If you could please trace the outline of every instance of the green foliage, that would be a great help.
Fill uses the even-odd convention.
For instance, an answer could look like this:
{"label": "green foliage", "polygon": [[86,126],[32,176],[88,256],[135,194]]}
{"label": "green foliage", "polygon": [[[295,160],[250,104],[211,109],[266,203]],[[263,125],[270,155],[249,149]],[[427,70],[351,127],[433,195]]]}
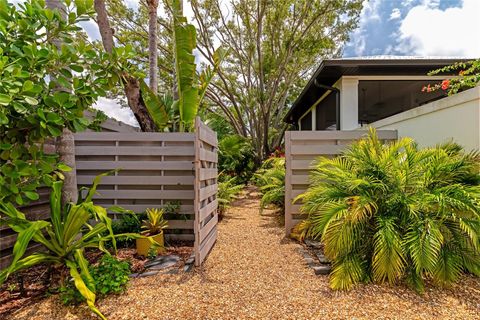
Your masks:
{"label": "green foliage", "polygon": [[[131,273],[130,264],[125,261],[121,261],[106,253],[101,259],[98,264],[89,266],[89,271],[93,280],[94,288],[90,288],[91,290],[95,289],[100,296],[105,296],[111,294],[120,294],[124,292],[129,280],[129,274]],[[64,304],[78,304],[85,301],[85,299],[76,288],[73,283],[69,282],[67,285],[60,288],[60,298]]]}
{"label": "green foliage", "polygon": [[[95,103],[99,96],[105,96],[107,90],[119,79],[114,71],[118,66],[116,59],[109,59],[95,50],[77,24],[81,21],[89,19],[92,9],[92,2],[75,1],[76,6],[69,5],[67,9],[68,21],[63,21],[59,12],[44,8],[44,2],[39,0],[28,0],[15,6],[4,0],[0,0],[0,201],[16,202],[18,206],[39,198],[35,190],[40,184],[50,185],[69,168],[59,163],[56,156],[44,153],[43,146],[48,137],[59,137],[65,127],[73,131],[83,131],[91,122],[82,116],[84,111]],[[63,42],[60,51],[52,43],[52,39]]]}
{"label": "green foliage", "polygon": [[163,218],[164,213],[164,209],[159,209],[155,208],[146,210],[147,220],[143,220],[141,228],[145,229],[144,233],[149,236],[153,236],[158,234],[162,232],[162,230],[168,227],[168,222]]}
{"label": "green foliage", "polygon": [[[120,219],[112,221],[112,230],[114,234],[131,233],[141,233],[141,219],[143,219],[144,214],[140,215],[134,213],[129,215],[128,213],[120,215]],[[133,239],[126,237],[121,237],[116,239],[117,247],[130,247],[134,245]]]}
{"label": "green foliage", "polygon": [[236,195],[243,189],[243,184],[238,184],[236,177],[231,177],[227,176],[225,177],[222,173],[219,177],[217,198],[218,200],[218,205],[219,215],[223,215],[225,211],[229,208],[232,201],[236,199]]}
{"label": "green foliage", "polygon": [[[10,203],[0,203],[0,213],[3,214],[2,222],[18,233],[17,239],[13,249],[13,258],[10,265],[0,272],[0,285],[12,274],[27,268],[40,264],[49,264],[62,265],[69,269],[71,277],[77,290],[85,299],[90,309],[103,319],[104,317],[95,306],[95,284],[88,268],[88,262],[84,256],[84,248],[96,248],[109,254],[105,247],[106,242],[112,242],[114,249],[116,249],[115,237],[142,237],[137,234],[113,235],[112,220],[108,217],[106,209],[100,206],[94,205],[92,200],[102,175],[94,179],[92,187],[86,190],[86,198],[79,200],[78,204],[69,203],[62,207],[61,200],[61,190],[63,183],[59,181],[53,183],[50,199],[51,216],[49,221],[39,220],[31,221]],[[31,242],[39,243],[45,250],[25,256],[27,248]],[[92,225],[90,221],[96,222]]]}
{"label": "green foliage", "polygon": [[464,62],[459,62],[452,65],[448,66],[429,72],[428,76],[429,75],[440,75],[445,73],[450,74],[453,72],[457,72],[458,76],[445,80],[440,83],[424,88],[424,91],[433,91],[441,89],[447,91],[449,95],[455,94],[459,91],[468,89],[477,86],[480,82],[480,59]]}
{"label": "green foliage", "polygon": [[254,182],[259,187],[262,194],[261,205],[262,211],[267,205],[273,204],[280,208],[284,208],[285,186],[285,158],[281,157],[271,157],[264,162],[259,170],[254,174]]}
{"label": "green foliage", "polygon": [[480,276],[480,157],[478,153],[464,153],[458,145],[451,143],[420,150],[411,139],[407,138],[383,145],[372,128],[368,138],[352,144],[341,156],[332,159],[320,158],[310,176],[310,188],[297,199],[303,200],[302,211],[309,215],[303,226],[306,236],[321,239],[325,246],[325,253],[332,262],[331,287],[335,289],[348,289],[360,282],[369,281],[393,283],[403,279],[418,291],[423,292],[425,278],[439,285],[449,285],[459,278],[462,272],[467,271]]}
{"label": "green foliage", "polygon": [[129,280],[129,274],[131,273],[130,264],[126,261],[121,261],[110,255],[104,255],[97,266],[91,267],[90,271],[95,283],[96,292],[101,295],[116,294],[120,294],[124,292]]}
{"label": "green foliage", "polygon": [[219,170],[228,175],[237,177],[238,181],[246,183],[245,182],[249,181],[254,172],[255,166],[254,157],[255,157],[253,148],[247,139],[237,135],[230,135],[225,137],[219,141]]}

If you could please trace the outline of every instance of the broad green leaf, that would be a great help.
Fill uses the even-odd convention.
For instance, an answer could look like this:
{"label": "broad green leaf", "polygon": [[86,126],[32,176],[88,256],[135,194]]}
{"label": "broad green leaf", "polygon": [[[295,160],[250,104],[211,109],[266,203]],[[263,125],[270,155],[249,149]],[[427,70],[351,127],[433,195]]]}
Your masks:
{"label": "broad green leaf", "polygon": [[12,98],[9,96],[5,94],[0,94],[0,105],[9,105],[10,101],[11,103]]}
{"label": "broad green leaf", "polygon": [[148,86],[143,80],[140,83],[140,88],[143,99],[147,108],[148,112],[154,121],[158,131],[162,131],[166,126],[169,120],[168,115],[162,101],[157,96]]}

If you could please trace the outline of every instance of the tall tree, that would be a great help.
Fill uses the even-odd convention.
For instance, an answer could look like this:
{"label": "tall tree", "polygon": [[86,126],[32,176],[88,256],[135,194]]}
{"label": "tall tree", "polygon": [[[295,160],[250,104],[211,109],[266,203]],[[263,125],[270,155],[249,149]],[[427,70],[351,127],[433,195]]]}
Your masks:
{"label": "tall tree", "polygon": [[[140,80],[136,77],[126,72],[124,72],[121,76],[125,94],[128,104],[135,116],[142,130],[148,132],[153,132],[157,129],[154,121],[150,115],[144,100],[142,96],[142,92],[140,88]],[[114,48],[113,29],[111,28],[104,0],[94,0],[94,7],[97,14],[97,22],[101,36],[103,45],[105,49],[109,54],[113,54]]]}
{"label": "tall tree", "polygon": [[147,0],[149,20],[149,76],[149,84],[150,88],[154,93],[158,93],[158,70],[157,35],[157,18],[158,0]]}
{"label": "tall tree", "polygon": [[282,119],[292,101],[299,92],[321,59],[340,56],[342,46],[348,39],[349,32],[356,27],[363,0],[232,0],[228,1],[216,0],[192,0],[191,2],[198,29],[198,41],[197,48],[208,62],[213,63],[214,49],[219,42],[232,49],[227,61],[218,69],[218,75],[205,94],[214,105],[210,108],[212,112],[221,111],[237,133],[250,139],[255,148],[258,161],[267,156],[280,143],[287,126],[282,123]]}
{"label": "tall tree", "polygon": [[[61,136],[57,140],[57,152],[59,156],[59,160],[70,167],[72,170],[64,172],[64,181],[62,189],[61,199],[63,204],[70,202],[76,203],[78,199],[78,192],[76,175],[75,156],[75,150],[74,137],[72,132],[67,127],[63,128]],[[67,15],[65,5],[62,0],[46,0],[46,7],[49,9],[58,11],[63,20],[67,20]],[[58,38],[50,38],[52,43],[56,46],[59,51],[62,47],[62,41]],[[62,91],[67,89],[58,86],[55,91]]]}

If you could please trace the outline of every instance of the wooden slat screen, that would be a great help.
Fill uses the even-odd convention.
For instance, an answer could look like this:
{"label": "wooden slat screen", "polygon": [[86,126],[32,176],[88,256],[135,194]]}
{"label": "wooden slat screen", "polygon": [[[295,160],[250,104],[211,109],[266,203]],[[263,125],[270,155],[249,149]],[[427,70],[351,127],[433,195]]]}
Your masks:
{"label": "wooden slat screen", "polygon": [[[307,190],[309,182],[308,174],[313,161],[322,156],[329,157],[333,157],[340,154],[342,150],[352,142],[360,139],[368,133],[364,130],[356,130],[354,131],[287,131],[285,134],[285,149],[286,165],[285,188],[285,230],[288,237],[293,227],[304,218],[301,214],[300,210],[301,204],[297,203],[293,204],[293,199]],[[376,132],[381,140],[397,140],[397,131],[391,130],[380,130]]]}
{"label": "wooden slat screen", "polygon": [[195,242],[195,265],[198,266],[202,264],[215,243],[217,236],[217,232],[218,214],[217,210],[218,204],[217,196],[218,188],[217,179],[218,171],[217,167],[218,161],[218,157],[217,153],[218,143],[216,133],[209,128],[197,118],[196,123],[195,157],[195,169],[196,173],[195,178]]}
{"label": "wooden slat screen", "polygon": [[[170,213],[166,216],[169,226],[165,231],[165,239],[194,240],[194,212],[193,208],[194,200],[194,143],[195,135],[191,133],[156,133],[134,132],[84,132],[75,134],[75,144],[77,179],[79,187],[91,185],[94,177],[99,174],[108,171],[118,169],[114,174],[103,178],[95,198],[96,202],[106,207],[116,205],[132,210],[137,213],[143,213],[148,208],[161,208],[170,203],[177,202],[181,204],[179,212],[174,214]],[[119,218],[119,214],[112,214],[112,218]]]}

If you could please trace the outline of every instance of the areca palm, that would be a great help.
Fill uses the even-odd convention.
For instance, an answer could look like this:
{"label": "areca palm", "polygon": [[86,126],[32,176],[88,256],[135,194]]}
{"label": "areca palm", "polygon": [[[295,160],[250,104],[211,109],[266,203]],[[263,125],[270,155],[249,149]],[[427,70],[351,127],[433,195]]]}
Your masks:
{"label": "areca palm", "polygon": [[355,284],[362,281],[393,282],[404,279],[418,291],[423,291],[425,278],[441,285],[448,285],[455,281],[464,270],[480,276],[480,220],[479,153],[464,153],[460,147],[452,143],[420,150],[410,138],[404,138],[391,144],[381,144],[373,128],[367,138],[355,143],[339,157],[331,159],[320,158],[310,176],[310,188],[297,199],[303,201],[302,211],[309,216],[302,226],[307,236],[321,239],[325,246],[325,253],[332,261],[331,287],[337,289],[349,289]]}

